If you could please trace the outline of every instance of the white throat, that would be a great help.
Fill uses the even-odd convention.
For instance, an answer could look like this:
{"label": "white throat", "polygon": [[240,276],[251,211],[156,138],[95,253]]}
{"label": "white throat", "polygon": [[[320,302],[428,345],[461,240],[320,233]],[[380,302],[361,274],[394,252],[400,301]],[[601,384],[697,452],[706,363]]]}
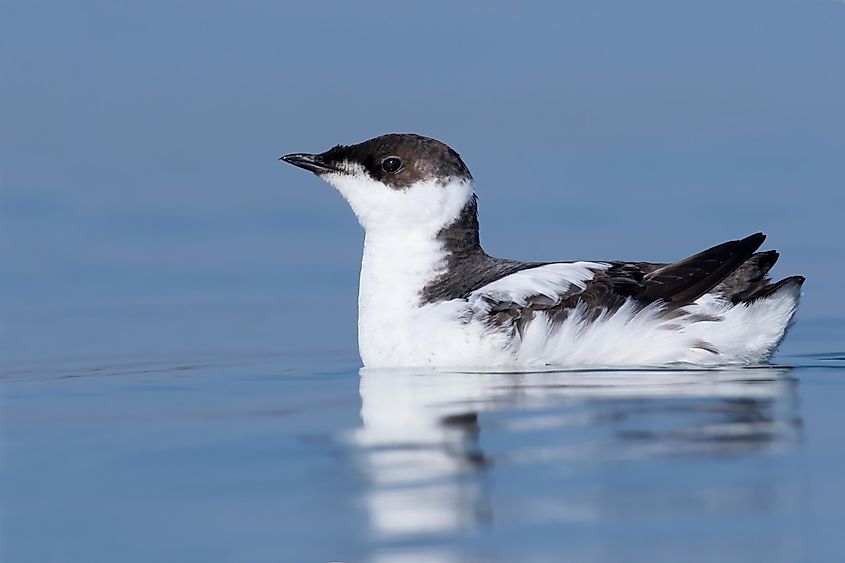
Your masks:
{"label": "white throat", "polygon": [[400,237],[413,232],[434,237],[440,230],[453,222],[474,193],[472,183],[458,178],[448,181],[432,179],[418,182],[406,188],[400,189],[391,188],[373,179],[359,165],[344,163],[344,172],[327,174],[322,177],[340,192],[350,205],[357,218],[368,234],[375,232],[388,232]]}

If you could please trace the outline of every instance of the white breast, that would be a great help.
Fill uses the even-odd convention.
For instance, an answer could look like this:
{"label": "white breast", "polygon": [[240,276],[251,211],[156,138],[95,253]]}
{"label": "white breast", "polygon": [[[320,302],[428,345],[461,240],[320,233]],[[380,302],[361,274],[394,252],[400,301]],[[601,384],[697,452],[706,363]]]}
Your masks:
{"label": "white breast", "polygon": [[[473,339],[458,321],[467,303],[463,301],[421,306],[420,296],[423,288],[444,272],[445,251],[436,234],[455,221],[473,194],[472,185],[461,180],[443,185],[433,182],[421,182],[401,191],[387,189],[363,177],[339,176],[330,180],[350,203],[366,232],[359,290],[359,350],[365,366],[445,365],[451,363],[450,354],[464,355]],[[475,335],[476,347],[480,335]]]}

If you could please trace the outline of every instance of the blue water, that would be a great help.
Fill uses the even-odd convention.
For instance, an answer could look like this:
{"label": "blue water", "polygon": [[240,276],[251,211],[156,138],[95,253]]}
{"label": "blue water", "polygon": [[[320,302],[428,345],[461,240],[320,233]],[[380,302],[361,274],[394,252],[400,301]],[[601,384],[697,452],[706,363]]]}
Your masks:
{"label": "blue water", "polygon": [[[845,346],[842,140],[845,129],[845,2],[774,0],[679,2],[672,0],[459,4],[435,0],[407,7],[387,2],[92,2],[6,2],[0,26],[0,559],[5,562],[518,561],[835,561],[843,559]],[[782,256],[773,273],[808,277],[798,321],[771,368],[739,371],[500,374],[358,373],[355,299],[362,233],[343,200],[320,180],[276,160],[281,153],[317,151],[391,131],[413,131],[443,139],[461,153],[477,180],[483,245],[493,255],[528,260],[581,259],[676,260],[715,244],[762,230]]]}
{"label": "blue water", "polygon": [[242,356],[198,355],[159,361],[69,362],[9,371],[0,384],[3,414],[3,560],[12,562],[423,561],[835,561],[842,553],[841,521],[845,502],[845,461],[842,444],[845,353],[819,353],[842,341],[845,324],[805,323],[797,326],[780,367],[713,371],[554,372],[523,374],[439,374],[410,371],[359,371],[356,357],[344,354]]}

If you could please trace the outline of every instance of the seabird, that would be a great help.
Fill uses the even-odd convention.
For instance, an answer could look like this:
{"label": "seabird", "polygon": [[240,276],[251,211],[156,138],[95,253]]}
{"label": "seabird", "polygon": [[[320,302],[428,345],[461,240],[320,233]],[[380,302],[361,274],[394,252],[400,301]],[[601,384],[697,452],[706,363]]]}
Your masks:
{"label": "seabird", "polygon": [[797,309],[804,277],[795,275],[772,284],[767,274],[779,257],[777,251],[756,252],[766,237],[761,233],[721,244],[672,264],[622,261],[526,262],[491,257],[481,248],[473,177],[457,152],[438,140],[414,134],[387,134],[353,145],[339,145],[319,154],[290,153],[280,159],[316,174],[336,188],[348,202],[365,231],[358,303],[359,350],[364,367],[529,368],[541,366],[586,367],[620,367],[688,364],[712,366],[761,364],[769,359],[783,339]]}

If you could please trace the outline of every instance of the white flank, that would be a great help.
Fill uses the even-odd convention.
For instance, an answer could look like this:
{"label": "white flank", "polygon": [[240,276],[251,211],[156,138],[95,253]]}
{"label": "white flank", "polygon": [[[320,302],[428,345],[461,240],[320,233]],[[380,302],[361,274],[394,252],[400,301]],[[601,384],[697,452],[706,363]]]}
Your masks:
{"label": "white flank", "polygon": [[685,363],[699,365],[748,365],[766,361],[782,339],[798,305],[799,293],[797,288],[788,286],[772,296],[749,304],[742,303],[735,305],[715,295],[706,295],[683,309],[690,315],[667,319],[659,302],[641,309],[631,300],[613,313],[605,313],[595,320],[586,320],[583,307],[577,307],[564,322],[552,325],[548,316],[540,313],[526,328],[518,345],[517,364],[526,366],[635,367]]}

